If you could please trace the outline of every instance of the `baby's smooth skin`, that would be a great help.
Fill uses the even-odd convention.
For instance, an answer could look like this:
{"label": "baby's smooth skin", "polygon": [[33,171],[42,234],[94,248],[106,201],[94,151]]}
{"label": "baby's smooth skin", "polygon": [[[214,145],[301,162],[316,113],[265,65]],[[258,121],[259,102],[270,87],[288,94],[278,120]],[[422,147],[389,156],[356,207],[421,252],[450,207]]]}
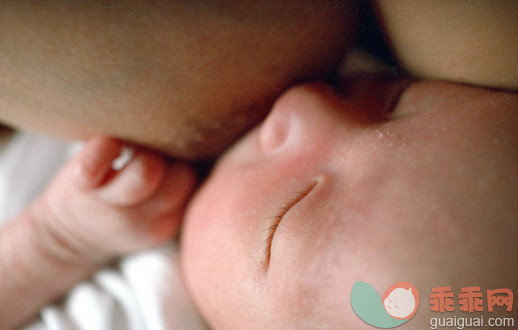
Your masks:
{"label": "baby's smooth skin", "polygon": [[111,164],[118,156],[123,145],[120,141],[99,136],[90,140],[82,150],[63,167],[42,195],[21,214],[0,231],[0,323],[0,328],[9,329],[25,323],[42,307],[66,292],[76,283],[91,275],[95,270],[117,257],[139,250],[156,246],[165,242],[177,232],[186,202],[196,182],[193,170],[185,164],[168,162],[150,151],[136,149],[133,157],[122,169],[115,171]]}
{"label": "baby's smooth skin", "polygon": [[404,88],[405,83],[374,78],[350,81],[342,97],[325,85],[313,84],[292,88],[277,101],[266,121],[237,143],[217,164],[212,174],[187,209],[181,248],[186,281],[203,315],[214,328],[280,329],[363,328],[367,325],[355,315],[350,302],[351,289],[355,281],[364,281],[374,286],[381,294],[395,282],[412,282],[421,292],[421,305],[414,318],[405,325],[413,329],[428,326],[431,317],[446,316],[430,312],[428,297],[433,287],[452,286],[454,291],[467,286],[480,286],[484,289],[508,288],[517,292],[516,270],[518,229],[518,172],[517,95],[443,82],[415,82]]}

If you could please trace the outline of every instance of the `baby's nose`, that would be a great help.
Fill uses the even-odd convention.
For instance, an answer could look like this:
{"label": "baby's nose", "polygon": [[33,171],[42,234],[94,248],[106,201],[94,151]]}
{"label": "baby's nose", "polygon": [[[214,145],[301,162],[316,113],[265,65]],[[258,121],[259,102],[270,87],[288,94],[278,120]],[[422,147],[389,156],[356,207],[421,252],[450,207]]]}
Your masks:
{"label": "baby's nose", "polygon": [[274,105],[270,114],[260,128],[259,139],[261,149],[266,153],[301,151],[308,151],[325,147],[338,138],[345,138],[345,135],[351,134],[361,121],[357,114],[354,105],[344,100],[335,92],[331,86],[321,83],[311,83],[292,88],[280,97]]}

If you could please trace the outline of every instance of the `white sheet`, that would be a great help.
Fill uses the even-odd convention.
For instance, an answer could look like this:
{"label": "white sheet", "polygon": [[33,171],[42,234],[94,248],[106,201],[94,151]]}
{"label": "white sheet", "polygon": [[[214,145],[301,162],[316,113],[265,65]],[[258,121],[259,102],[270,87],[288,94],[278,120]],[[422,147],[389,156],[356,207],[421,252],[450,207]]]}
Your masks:
{"label": "white sheet", "polygon": [[[102,270],[95,274],[90,281],[82,283],[73,288],[61,303],[46,307],[40,312],[40,318],[25,328],[30,330],[43,329],[89,329],[93,330],[108,329],[205,329],[206,327],[193,306],[182,283],[179,269],[177,245],[173,244],[158,249],[145,251],[123,259],[116,266]],[[9,219],[17,213],[39,194],[64,162],[81,146],[77,143],[69,143],[27,132],[18,132],[8,138],[0,135],[0,226],[5,225]]]}

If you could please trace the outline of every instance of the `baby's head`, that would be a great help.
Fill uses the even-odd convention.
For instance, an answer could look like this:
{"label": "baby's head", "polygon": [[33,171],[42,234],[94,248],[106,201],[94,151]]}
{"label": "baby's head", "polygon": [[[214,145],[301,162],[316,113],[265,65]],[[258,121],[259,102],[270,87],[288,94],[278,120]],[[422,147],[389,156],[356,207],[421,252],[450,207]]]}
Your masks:
{"label": "baby's head", "polygon": [[313,84],[292,88],[277,101],[266,121],[242,139],[219,161],[210,177],[195,196],[187,212],[182,241],[182,257],[186,281],[202,313],[211,325],[221,328],[329,328],[360,327],[365,325],[353,312],[350,301],[351,288],[356,281],[371,283],[380,293],[400,280],[411,283],[419,289],[424,304],[411,321],[414,326],[430,318],[430,309],[426,298],[432,287],[447,286],[459,287],[478,285],[484,288],[516,287],[515,265],[508,260],[516,260],[518,185],[518,133],[517,95],[438,82],[420,82],[407,85],[394,81],[366,78],[351,82],[347,92],[339,95],[324,85]]}

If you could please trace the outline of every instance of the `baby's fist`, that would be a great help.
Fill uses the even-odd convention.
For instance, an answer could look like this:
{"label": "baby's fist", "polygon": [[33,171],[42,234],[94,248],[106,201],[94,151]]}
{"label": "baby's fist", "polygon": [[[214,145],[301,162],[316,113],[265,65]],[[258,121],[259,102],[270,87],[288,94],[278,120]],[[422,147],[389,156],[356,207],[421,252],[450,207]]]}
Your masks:
{"label": "baby's fist", "polygon": [[41,233],[44,244],[51,245],[50,251],[60,258],[76,261],[84,260],[100,263],[123,254],[159,245],[174,235],[178,229],[186,202],[195,185],[196,179],[193,170],[187,165],[180,163],[170,163],[154,153],[136,148],[132,156],[121,169],[115,170],[112,165],[123,149],[122,142],[106,137],[95,137],[89,141],[81,151],[63,167],[42,196],[31,207],[35,224]]}

